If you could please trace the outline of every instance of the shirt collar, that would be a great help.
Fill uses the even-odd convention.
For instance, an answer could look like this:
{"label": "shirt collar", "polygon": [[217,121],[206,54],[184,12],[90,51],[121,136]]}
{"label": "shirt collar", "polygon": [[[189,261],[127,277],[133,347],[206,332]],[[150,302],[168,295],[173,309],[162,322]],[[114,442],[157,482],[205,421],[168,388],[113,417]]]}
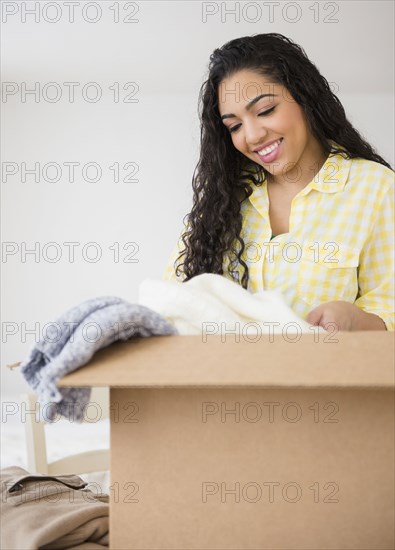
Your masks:
{"label": "shirt collar", "polygon": [[[345,185],[349,174],[351,164],[351,160],[345,158],[339,153],[331,153],[326,160],[319,171],[307,186],[301,190],[300,195],[306,195],[312,188],[323,193],[333,193],[343,191]],[[332,145],[343,150],[345,149],[335,142],[331,142]]]}

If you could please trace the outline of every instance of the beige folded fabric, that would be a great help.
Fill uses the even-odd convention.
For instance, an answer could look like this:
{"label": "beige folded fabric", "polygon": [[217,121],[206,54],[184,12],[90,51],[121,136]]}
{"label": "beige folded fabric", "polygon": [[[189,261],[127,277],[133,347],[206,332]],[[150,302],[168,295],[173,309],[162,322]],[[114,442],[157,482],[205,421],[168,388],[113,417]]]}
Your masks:
{"label": "beige folded fabric", "polygon": [[108,495],[96,495],[86,487],[87,483],[75,475],[51,476],[36,473],[32,474],[19,467],[14,466],[0,470],[1,494],[1,548],[9,550],[59,550],[63,549],[90,550],[108,548],[109,540],[108,534],[109,502]]}

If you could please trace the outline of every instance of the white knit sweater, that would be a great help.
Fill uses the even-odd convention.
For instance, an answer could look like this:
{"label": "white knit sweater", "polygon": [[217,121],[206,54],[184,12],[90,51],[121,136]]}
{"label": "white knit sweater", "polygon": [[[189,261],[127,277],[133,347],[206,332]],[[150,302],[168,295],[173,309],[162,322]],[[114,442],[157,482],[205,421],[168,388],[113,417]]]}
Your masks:
{"label": "white knit sweater", "polygon": [[138,302],[143,305],[157,312],[176,327],[180,334],[187,335],[196,335],[204,333],[220,334],[224,332],[239,329],[243,334],[272,333],[301,333],[326,332],[320,327],[313,327],[294,313],[285,301],[280,291],[274,290],[263,291],[253,294],[234,282],[220,275],[214,274],[201,274],[186,282],[167,281],[152,279],[146,279],[140,284]]}

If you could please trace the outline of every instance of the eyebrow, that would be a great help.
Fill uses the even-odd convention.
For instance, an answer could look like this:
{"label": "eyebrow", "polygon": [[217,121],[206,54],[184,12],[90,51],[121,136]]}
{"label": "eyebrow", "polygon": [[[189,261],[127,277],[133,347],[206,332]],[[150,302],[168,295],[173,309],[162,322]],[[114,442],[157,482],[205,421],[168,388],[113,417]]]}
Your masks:
{"label": "eyebrow", "polygon": [[[261,94],[253,99],[247,104],[246,109],[248,111],[252,108],[254,104],[258,102],[261,99],[265,97],[277,97],[277,95],[275,94]],[[224,120],[228,118],[235,118],[235,114],[225,114],[221,116],[221,120]]]}

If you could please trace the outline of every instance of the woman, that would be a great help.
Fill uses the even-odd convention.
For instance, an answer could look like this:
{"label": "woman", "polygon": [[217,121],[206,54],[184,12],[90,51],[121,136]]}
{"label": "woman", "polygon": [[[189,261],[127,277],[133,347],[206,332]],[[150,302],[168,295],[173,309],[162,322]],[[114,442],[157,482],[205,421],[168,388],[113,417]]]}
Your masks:
{"label": "woman", "polygon": [[393,254],[394,184],[392,168],[361,136],[347,119],[340,101],[332,92],[326,80],[307,57],[303,49],[281,34],[269,33],[238,38],[215,50],[210,58],[209,74],[200,91],[201,147],[199,160],[193,176],[193,208],[187,218],[186,227],[166,269],[165,278],[184,281],[203,273],[216,273],[232,279],[251,292],[274,289],[280,290],[293,310],[309,323],[325,327],[332,322],[340,330],[394,330],[394,263]]}

